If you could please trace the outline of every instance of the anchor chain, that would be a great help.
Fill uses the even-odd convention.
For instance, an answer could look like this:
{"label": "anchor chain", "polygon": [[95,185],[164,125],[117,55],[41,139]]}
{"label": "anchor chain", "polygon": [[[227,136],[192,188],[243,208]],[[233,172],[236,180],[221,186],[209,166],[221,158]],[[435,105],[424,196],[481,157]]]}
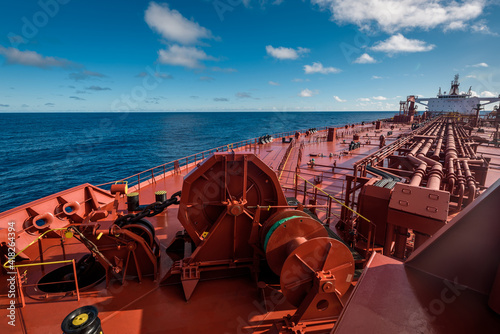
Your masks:
{"label": "anchor chain", "polygon": [[177,191],[179,192],[174,193],[171,197],[163,202],[156,202],[151,204],[146,207],[140,212],[136,214],[128,214],[120,217],[116,219],[114,223],[120,227],[137,222],[146,217],[152,217],[161,213],[170,205],[179,204],[180,202],[181,191]]}

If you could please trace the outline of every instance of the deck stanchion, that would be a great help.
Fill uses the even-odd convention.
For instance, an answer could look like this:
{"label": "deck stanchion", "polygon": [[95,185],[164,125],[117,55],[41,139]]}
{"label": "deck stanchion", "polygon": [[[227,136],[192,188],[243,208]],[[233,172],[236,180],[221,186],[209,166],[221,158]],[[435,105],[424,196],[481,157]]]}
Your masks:
{"label": "deck stanchion", "polygon": [[304,181],[304,191],[303,202],[304,206],[306,204],[307,190],[307,183],[308,182]]}
{"label": "deck stanchion", "polygon": [[[38,240],[38,244],[40,260],[43,264],[44,261],[43,252],[42,242],[40,237]],[[42,272],[44,272],[44,266],[42,263],[41,268]]]}
{"label": "deck stanchion", "polygon": [[75,285],[77,296],[77,300],[80,301],[80,297],[78,281],[78,279],[77,274],[75,261],[76,260],[72,259],[73,271],[74,275]]}

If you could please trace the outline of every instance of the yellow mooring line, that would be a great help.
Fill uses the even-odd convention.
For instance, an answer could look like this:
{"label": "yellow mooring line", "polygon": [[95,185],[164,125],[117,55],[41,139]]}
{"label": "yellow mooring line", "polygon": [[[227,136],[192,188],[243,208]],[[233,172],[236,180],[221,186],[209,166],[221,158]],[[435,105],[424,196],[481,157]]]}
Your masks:
{"label": "yellow mooring line", "polygon": [[371,221],[359,213],[349,207],[342,202],[338,200],[334,197],[326,192],[322,189],[313,184],[304,178],[297,174],[297,176],[323,193],[347,209],[354,213],[358,216],[367,221],[367,222],[371,222]]}
{"label": "yellow mooring line", "polygon": [[292,149],[293,150],[293,146],[289,153],[287,157],[283,166],[283,169],[282,169],[278,178],[279,182],[281,179],[282,175],[284,171],[289,158],[291,154]]}
{"label": "yellow mooring line", "polygon": [[[43,237],[46,234],[52,231],[68,230],[66,229],[68,228],[55,228],[57,229],[52,229],[47,231],[43,233],[15,255],[11,258],[8,258],[7,262],[4,263],[3,266],[5,268],[9,267],[6,265],[13,260],[28,248]],[[72,260],[64,260],[62,261],[56,261],[50,262],[36,263],[17,265],[12,266],[16,268],[21,267],[34,266],[41,265],[54,264],[72,262]]]}

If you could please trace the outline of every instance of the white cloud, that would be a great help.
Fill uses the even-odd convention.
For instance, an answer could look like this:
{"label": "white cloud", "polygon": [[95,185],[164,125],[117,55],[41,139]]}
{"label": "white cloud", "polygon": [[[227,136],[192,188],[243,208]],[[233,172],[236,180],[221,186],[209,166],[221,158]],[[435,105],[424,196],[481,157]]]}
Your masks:
{"label": "white cloud", "polygon": [[472,65],[467,65],[467,67],[474,67],[479,68],[477,67],[482,67],[486,68],[490,66],[487,63],[483,62],[481,63],[480,63]]}
{"label": "white cloud", "polygon": [[341,103],[346,102],[348,101],[346,100],[344,100],[337,96],[333,96],[333,97],[336,101]]}
{"label": "white cloud", "polygon": [[455,30],[464,30],[468,27],[467,26],[464,22],[460,21],[455,21],[451,22],[444,27],[444,31]]}
{"label": "white cloud", "polygon": [[358,98],[358,101],[365,102],[370,102],[370,98]]}
{"label": "white cloud", "polygon": [[374,75],[373,74],[372,79],[382,79],[383,77],[378,76]]}
{"label": "white cloud", "polygon": [[482,92],[481,92],[479,96],[482,97],[498,97],[498,94],[488,91],[484,91]]}
{"label": "white cloud", "polygon": [[52,57],[47,57],[40,54],[34,51],[20,51],[19,49],[11,47],[7,48],[0,45],[0,55],[3,55],[6,59],[6,64],[17,64],[26,66],[30,66],[42,68],[58,67],[65,68],[82,67],[68,60],[60,58]]}
{"label": "white cloud", "polygon": [[280,84],[276,82],[272,81],[269,81],[269,85],[278,86],[280,86]]}
{"label": "white cloud", "polygon": [[441,27],[445,29],[458,29],[469,22],[481,16],[487,4],[487,0],[472,0],[460,2],[456,1],[416,0],[358,0],[354,1],[350,0],[310,0],[314,4],[318,4],[321,8],[330,10],[334,21],[341,24],[354,24],[365,30],[368,30],[377,27],[383,31],[393,33],[402,30],[407,30],[419,28],[426,30]]}
{"label": "white cloud", "polygon": [[305,89],[301,91],[298,95],[301,97],[312,97],[312,96],[317,94],[317,92],[316,91],[312,91],[308,89]]}
{"label": "white cloud", "polygon": [[376,96],[372,97],[374,100],[383,101],[383,100],[387,100],[387,98],[383,96]]}
{"label": "white cloud", "polygon": [[215,60],[214,58],[208,55],[202,50],[198,49],[195,47],[189,47],[176,45],[172,45],[167,49],[158,51],[159,56],[158,60],[160,63],[172,65],[177,66],[183,66],[189,68],[202,68],[203,64],[199,61],[206,60]]}
{"label": "white cloud", "polygon": [[354,63],[363,64],[377,63],[376,62],[376,60],[367,53],[364,53],[354,61]]}
{"label": "white cloud", "polygon": [[296,49],[283,47],[279,47],[275,48],[271,45],[267,45],[266,50],[267,54],[275,58],[283,60],[288,59],[294,60],[305,54],[310,52],[310,50],[306,48],[299,47]]}
{"label": "white cloud", "polygon": [[308,82],[311,80],[309,79],[296,78],[292,79],[292,82],[301,82],[305,81]]}
{"label": "white cloud", "polygon": [[305,65],[304,68],[305,74],[312,74],[317,73],[326,74],[333,73],[337,73],[341,72],[341,70],[337,68],[331,67],[323,67],[323,65],[319,62],[315,62],[311,65]]}
{"label": "white cloud", "polygon": [[391,54],[398,53],[421,52],[426,52],[434,49],[435,45],[427,43],[423,41],[414,39],[409,39],[405,38],[402,34],[397,34],[392,36],[386,40],[377,42],[371,49],[375,51],[384,52]]}
{"label": "white cloud", "polygon": [[200,39],[209,38],[213,38],[212,33],[207,29],[195,22],[187,19],[180,14],[177,10],[169,9],[168,4],[158,4],[152,1],[145,12],[145,20],[149,27],[159,33],[167,40],[177,42],[184,44],[192,44],[197,43]]}
{"label": "white cloud", "polygon": [[480,21],[472,25],[471,26],[471,31],[475,33],[480,33],[489,35],[498,36],[498,33],[494,32],[493,33],[487,25],[485,20],[480,20]]}

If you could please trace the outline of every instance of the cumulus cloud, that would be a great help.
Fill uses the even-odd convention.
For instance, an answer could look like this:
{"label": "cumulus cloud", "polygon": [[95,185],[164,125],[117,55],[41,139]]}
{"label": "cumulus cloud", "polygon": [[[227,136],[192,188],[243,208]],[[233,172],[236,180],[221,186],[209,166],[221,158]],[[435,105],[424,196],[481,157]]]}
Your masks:
{"label": "cumulus cloud", "polygon": [[296,49],[284,47],[280,47],[274,48],[273,46],[269,45],[267,47],[266,45],[266,50],[267,54],[277,59],[283,60],[288,59],[294,60],[305,54],[309,53],[310,51],[309,49],[305,48],[299,47]]}
{"label": "cumulus cloud", "polygon": [[355,60],[354,59],[354,63],[361,64],[367,64],[376,63],[376,60],[367,53],[365,53],[363,54]]}
{"label": "cumulus cloud", "polygon": [[312,97],[312,96],[317,94],[317,92],[316,91],[312,91],[306,88],[307,89],[302,90],[298,95],[301,97]]}
{"label": "cumulus cloud", "polygon": [[166,64],[178,66],[183,66],[189,68],[200,68],[204,67],[201,61],[206,60],[214,60],[216,59],[208,55],[202,50],[195,47],[182,46],[178,45],[173,45],[165,49],[158,52],[159,56],[158,61],[163,64]]}
{"label": "cumulus cloud", "polygon": [[280,84],[276,82],[272,81],[267,82],[270,84],[268,85],[279,86],[280,86]]}
{"label": "cumulus cloud", "polygon": [[166,4],[159,4],[155,2],[151,2],[145,12],[144,18],[149,27],[161,35],[166,41],[170,42],[166,49],[158,50],[158,62],[164,64],[187,67],[192,69],[197,68],[204,68],[202,60],[217,60],[208,55],[202,50],[196,47],[190,45],[199,43],[204,39],[215,39],[211,31],[201,26],[197,23],[184,17],[181,13],[176,10],[172,9]]}
{"label": "cumulus cloud", "polygon": [[498,33],[494,32],[493,33],[487,25],[485,20],[480,20],[480,21],[472,25],[471,26],[471,31],[475,33],[480,33],[488,35],[497,36],[498,36]]}
{"label": "cumulus cloud", "polygon": [[333,97],[336,101],[341,103],[346,102],[347,102],[347,100],[341,99],[341,98],[337,96],[333,96]]}
{"label": "cumulus cloud", "polygon": [[358,101],[363,102],[370,102],[370,98],[358,98]]}
{"label": "cumulus cloud", "polygon": [[95,91],[102,91],[111,90],[111,88],[107,87],[95,86],[94,84],[93,86],[87,87],[84,89]]}
{"label": "cumulus cloud", "polygon": [[375,51],[381,52],[385,52],[390,54],[401,53],[426,52],[434,49],[435,45],[427,43],[423,41],[415,39],[407,39],[401,33],[394,35],[384,41],[380,41],[375,44],[371,49]]}
{"label": "cumulus cloud", "polygon": [[15,64],[27,66],[31,66],[45,69],[53,67],[68,68],[80,67],[82,66],[68,60],[60,58],[52,57],[47,57],[40,54],[34,51],[20,51],[19,49],[11,47],[7,48],[0,45],[0,54],[6,58],[6,64]]}
{"label": "cumulus cloud", "polygon": [[420,29],[426,30],[441,27],[444,29],[460,29],[465,25],[478,18],[482,15],[487,4],[487,0],[472,0],[460,2],[456,1],[416,0],[359,0],[355,1],[349,0],[311,0],[312,3],[320,6],[320,8],[330,10],[332,14],[332,19],[340,24],[354,24],[365,30],[373,29],[375,27],[388,33],[394,33],[401,30]]}
{"label": "cumulus cloud", "polygon": [[337,73],[341,72],[341,70],[337,68],[331,67],[325,67],[319,62],[315,62],[311,65],[306,65],[304,66],[304,70],[305,74],[312,74],[319,73],[324,74]]}
{"label": "cumulus cloud", "polygon": [[372,79],[382,79],[382,77],[374,75],[373,74]]}
{"label": "cumulus cloud", "polygon": [[481,67],[486,68],[490,66],[487,63],[483,62],[480,63],[472,65],[467,65],[467,67],[472,67],[479,68]]}
{"label": "cumulus cloud", "polygon": [[145,20],[149,27],[158,33],[167,40],[184,44],[193,44],[199,42],[200,39],[213,38],[212,33],[207,29],[201,26],[197,23],[184,17],[176,10],[169,8],[167,4],[160,4],[153,2],[151,2],[145,12]]}
{"label": "cumulus cloud", "polygon": [[481,92],[479,96],[482,97],[498,97],[498,94],[488,91],[484,91],[482,92]]}
{"label": "cumulus cloud", "polygon": [[225,102],[230,101],[226,98],[214,98],[213,100],[217,102]]}
{"label": "cumulus cloud", "polygon": [[374,100],[383,101],[383,100],[387,100],[387,98],[383,96],[376,96],[372,97]]}

